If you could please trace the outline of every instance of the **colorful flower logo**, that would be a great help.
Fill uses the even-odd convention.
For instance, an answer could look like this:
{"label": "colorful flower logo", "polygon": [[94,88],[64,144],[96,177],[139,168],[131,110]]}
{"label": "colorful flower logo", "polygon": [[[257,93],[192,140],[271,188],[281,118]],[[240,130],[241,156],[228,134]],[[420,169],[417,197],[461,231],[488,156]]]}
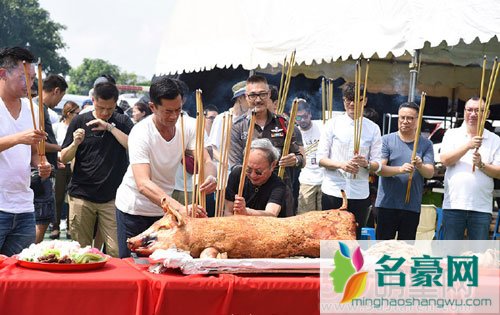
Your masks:
{"label": "colorful flower logo", "polygon": [[362,295],[365,290],[366,284],[366,280],[368,272],[359,272],[364,263],[364,260],[359,245],[354,251],[351,259],[350,251],[345,243],[339,242],[340,249],[335,252],[334,259],[334,269],[330,274],[334,288],[334,293],[344,293],[340,304],[348,303]]}

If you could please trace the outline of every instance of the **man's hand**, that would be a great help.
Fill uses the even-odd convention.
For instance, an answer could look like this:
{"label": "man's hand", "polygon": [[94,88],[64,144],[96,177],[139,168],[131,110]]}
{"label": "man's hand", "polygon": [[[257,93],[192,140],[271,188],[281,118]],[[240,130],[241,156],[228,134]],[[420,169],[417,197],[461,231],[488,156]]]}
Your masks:
{"label": "man's hand", "polygon": [[279,166],[288,167],[293,167],[296,165],[297,161],[296,157],[294,153],[289,153],[288,155],[281,157],[280,161],[279,162]]}
{"label": "man's hand", "polygon": [[235,196],[235,200],[233,204],[233,211],[236,216],[236,214],[241,215],[248,215],[247,211],[246,210],[246,203],[244,198],[240,196],[236,195]]}
{"label": "man's hand", "polygon": [[215,177],[211,175],[208,175],[205,180],[200,186],[200,191],[204,192],[208,194],[209,194],[215,191],[217,187],[217,181]]}
{"label": "man's hand", "polygon": [[45,179],[49,177],[51,173],[51,164],[49,163],[45,160],[45,161],[37,165],[40,178]]}
{"label": "man's hand", "polygon": [[399,167],[399,172],[403,174],[405,173],[409,173],[413,171],[415,167],[412,163],[404,163],[403,165]]}
{"label": "man's hand", "polygon": [[101,119],[97,118],[95,119],[90,121],[85,124],[88,126],[92,126],[92,131],[103,131],[107,130],[108,126],[109,123]]}
{"label": "man's hand", "polygon": [[414,160],[413,159],[412,163],[418,171],[423,165],[423,162],[421,158],[418,156],[416,156]]}
{"label": "man's hand", "polygon": [[345,162],[342,163],[341,169],[345,171],[346,172],[353,174],[357,174],[359,171],[359,165],[352,160]]}
{"label": "man's hand", "polygon": [[351,161],[359,166],[359,167],[366,168],[368,167],[368,163],[369,163],[367,159],[363,156],[358,154],[356,154],[352,159]]}
{"label": "man's hand", "polygon": [[20,133],[19,136],[20,136],[19,143],[22,144],[30,145],[37,144],[44,139],[46,139],[47,135],[46,133],[40,130],[36,129],[31,129],[33,130],[27,130]]}
{"label": "man's hand", "polygon": [[[194,209],[195,213],[195,217],[199,218],[203,218],[207,217],[207,214],[206,210],[199,205],[197,205]],[[191,216],[193,211],[192,204],[188,205],[188,216]],[[185,208],[184,206],[183,208]],[[181,212],[180,210],[179,212]]]}
{"label": "man's hand", "polygon": [[76,146],[80,145],[83,141],[85,137],[85,130],[81,128],[79,128],[73,132],[73,141]]}
{"label": "man's hand", "polygon": [[482,168],[483,166],[483,164],[481,156],[479,152],[473,152],[472,157],[472,161],[474,165],[478,168]]}
{"label": "man's hand", "polygon": [[483,137],[478,136],[474,136],[467,144],[468,148],[470,149],[474,149],[479,148],[482,144]]}

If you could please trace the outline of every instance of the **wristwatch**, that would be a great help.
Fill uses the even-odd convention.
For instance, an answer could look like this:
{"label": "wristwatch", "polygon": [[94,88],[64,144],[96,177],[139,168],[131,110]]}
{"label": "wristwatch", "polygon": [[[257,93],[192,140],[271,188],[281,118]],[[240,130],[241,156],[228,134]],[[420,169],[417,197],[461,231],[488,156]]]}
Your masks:
{"label": "wristwatch", "polygon": [[116,127],[114,123],[108,123],[106,128],[108,132],[110,132]]}
{"label": "wristwatch", "polygon": [[477,167],[480,169],[484,169],[485,167],[485,163],[481,161],[480,165]]}
{"label": "wristwatch", "polygon": [[302,166],[302,162],[298,155],[295,155],[296,161],[295,167],[300,167]]}

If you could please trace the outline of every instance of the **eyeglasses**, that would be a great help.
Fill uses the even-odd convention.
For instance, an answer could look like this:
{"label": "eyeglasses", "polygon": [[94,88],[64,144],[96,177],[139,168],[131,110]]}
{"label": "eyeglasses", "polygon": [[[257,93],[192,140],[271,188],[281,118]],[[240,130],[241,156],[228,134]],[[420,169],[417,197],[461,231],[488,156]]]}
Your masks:
{"label": "eyeglasses", "polygon": [[478,114],[479,112],[484,113],[484,109],[479,110],[479,108],[465,108],[465,111],[470,114],[473,113]]}
{"label": "eyeglasses", "polygon": [[245,172],[246,172],[247,175],[250,175],[253,171],[258,176],[262,176],[264,174],[265,170],[261,170],[250,168],[252,167],[247,167]]}
{"label": "eyeglasses", "polygon": [[305,119],[307,119],[308,115],[309,114],[306,114],[302,115],[296,115],[296,121],[301,121]]}
{"label": "eyeglasses", "polygon": [[215,116],[206,116],[205,118],[211,120],[213,120],[217,117]]}
{"label": "eyeglasses", "polygon": [[[345,98],[343,99],[344,103],[349,104],[352,102],[354,102],[354,100],[350,100],[350,99]],[[363,102],[363,100],[365,99],[361,98],[360,97],[359,102]]]}
{"label": "eyeglasses", "polygon": [[258,97],[262,100],[266,100],[269,96],[269,91],[264,91],[266,92],[255,93],[247,94],[248,99],[252,101],[255,101],[257,98]]}

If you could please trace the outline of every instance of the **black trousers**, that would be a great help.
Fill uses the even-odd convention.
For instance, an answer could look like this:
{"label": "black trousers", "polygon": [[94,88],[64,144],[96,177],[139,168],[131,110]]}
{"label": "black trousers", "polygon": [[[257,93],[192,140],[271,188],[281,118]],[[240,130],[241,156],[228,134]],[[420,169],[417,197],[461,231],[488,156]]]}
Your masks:
{"label": "black trousers", "polygon": [[[365,226],[369,215],[369,210],[371,202],[369,197],[365,199],[348,199],[348,211],[354,214],[357,225],[356,232],[356,237],[358,240],[361,239],[361,228]],[[324,210],[339,209],[342,205],[343,199],[322,193],[322,209]]]}
{"label": "black trousers", "polygon": [[376,236],[377,240],[387,240],[394,239],[397,231],[398,235],[397,240],[415,240],[417,228],[419,223],[420,213],[400,209],[378,208]]}

